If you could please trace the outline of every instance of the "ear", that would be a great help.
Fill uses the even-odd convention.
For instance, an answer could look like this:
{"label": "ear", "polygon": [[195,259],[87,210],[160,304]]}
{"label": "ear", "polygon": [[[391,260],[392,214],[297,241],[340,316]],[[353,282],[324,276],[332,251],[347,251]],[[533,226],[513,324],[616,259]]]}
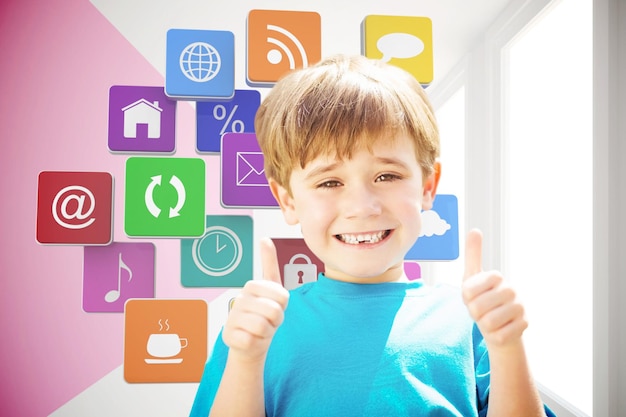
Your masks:
{"label": "ear", "polygon": [[437,188],[441,173],[441,165],[439,161],[434,162],[434,171],[429,177],[424,180],[423,190],[422,207],[423,210],[429,210],[432,208],[436,193]]}
{"label": "ear", "polygon": [[279,184],[273,179],[270,178],[268,181],[270,189],[274,197],[278,203],[280,207],[283,214],[285,220],[287,224],[292,225],[299,223],[296,213],[294,200],[289,191]]}

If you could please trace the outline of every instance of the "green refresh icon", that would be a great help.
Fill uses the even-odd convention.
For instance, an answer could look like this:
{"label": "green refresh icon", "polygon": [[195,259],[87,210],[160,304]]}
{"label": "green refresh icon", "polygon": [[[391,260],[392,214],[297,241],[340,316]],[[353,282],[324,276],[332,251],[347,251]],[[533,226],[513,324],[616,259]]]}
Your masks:
{"label": "green refresh icon", "polygon": [[201,159],[195,158],[135,157],[131,157],[126,160],[124,216],[124,230],[129,237],[195,237],[203,235],[205,230],[205,162]]}

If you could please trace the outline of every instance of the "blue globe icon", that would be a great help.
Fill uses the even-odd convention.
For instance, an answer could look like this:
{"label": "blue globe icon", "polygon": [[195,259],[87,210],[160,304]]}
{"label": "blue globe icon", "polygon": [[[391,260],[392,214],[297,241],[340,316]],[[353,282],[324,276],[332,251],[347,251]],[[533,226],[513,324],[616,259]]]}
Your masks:
{"label": "blue globe icon", "polygon": [[207,43],[201,42],[195,42],[186,46],[181,53],[179,61],[181,70],[188,79],[195,82],[206,82],[214,78],[219,72],[221,65],[221,61],[220,56],[216,48]]}

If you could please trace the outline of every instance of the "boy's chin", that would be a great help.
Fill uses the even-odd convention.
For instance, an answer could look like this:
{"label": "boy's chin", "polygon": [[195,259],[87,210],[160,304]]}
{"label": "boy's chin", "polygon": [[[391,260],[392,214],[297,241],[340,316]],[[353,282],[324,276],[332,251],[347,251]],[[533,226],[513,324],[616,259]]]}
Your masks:
{"label": "boy's chin", "polygon": [[402,266],[395,266],[391,268],[383,269],[378,270],[374,268],[351,268],[350,270],[338,271],[329,271],[325,274],[330,278],[346,282],[361,283],[371,283],[394,282],[403,279],[403,270]]}

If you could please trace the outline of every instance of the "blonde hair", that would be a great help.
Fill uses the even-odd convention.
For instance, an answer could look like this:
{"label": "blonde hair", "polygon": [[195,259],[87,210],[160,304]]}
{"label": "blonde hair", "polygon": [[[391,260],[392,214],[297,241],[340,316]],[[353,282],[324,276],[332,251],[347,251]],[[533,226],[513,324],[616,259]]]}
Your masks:
{"label": "blonde hair", "polygon": [[255,129],[258,141],[264,155],[266,176],[289,190],[289,180],[293,168],[298,164],[303,168],[317,156],[330,154],[342,159],[351,157],[353,151],[365,147],[371,149],[372,144],[379,139],[392,141],[401,134],[407,135],[414,140],[417,160],[425,178],[433,172],[435,162],[439,155],[439,136],[434,112],[423,88],[413,76],[400,68],[361,56],[337,55],[324,60],[313,66],[291,72],[278,81],[261,104],[255,117]]}

